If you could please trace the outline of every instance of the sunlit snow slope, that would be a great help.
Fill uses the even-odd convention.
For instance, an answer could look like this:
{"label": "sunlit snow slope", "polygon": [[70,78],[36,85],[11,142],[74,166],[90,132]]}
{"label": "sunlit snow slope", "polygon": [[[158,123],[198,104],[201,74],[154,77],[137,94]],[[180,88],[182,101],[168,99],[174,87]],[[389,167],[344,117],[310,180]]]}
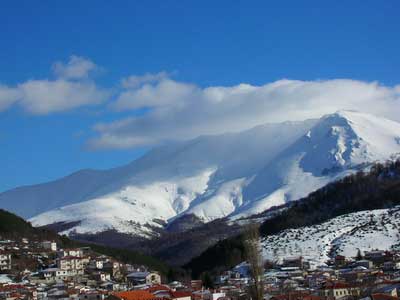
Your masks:
{"label": "sunlit snow slope", "polygon": [[400,152],[400,124],[392,121],[361,113],[345,111],[325,116],[318,120],[262,125],[246,131],[215,136],[202,136],[186,142],[178,142],[156,148],[141,158],[125,166],[105,171],[83,170],[53,182],[14,189],[0,194],[0,206],[30,219],[34,225],[44,225],[59,222],[75,222],[73,227],[66,232],[93,233],[109,229],[146,236],[153,232],[152,226],[157,226],[182,214],[193,213],[206,222],[218,218],[228,216],[235,218],[260,212],[272,206],[298,199],[330,182],[347,174],[369,162],[387,159]]}
{"label": "sunlit snow slope", "polygon": [[276,235],[268,236],[262,240],[264,258],[271,260],[279,260],[285,257],[296,256],[302,256],[311,260],[315,260],[317,264],[324,264],[332,257],[338,254],[348,257],[356,257],[359,248],[362,253],[364,252],[377,249],[382,250],[389,250],[400,245],[400,207],[396,207],[391,209],[383,209],[368,211],[357,212],[337,217],[321,224],[311,226],[285,230]]}

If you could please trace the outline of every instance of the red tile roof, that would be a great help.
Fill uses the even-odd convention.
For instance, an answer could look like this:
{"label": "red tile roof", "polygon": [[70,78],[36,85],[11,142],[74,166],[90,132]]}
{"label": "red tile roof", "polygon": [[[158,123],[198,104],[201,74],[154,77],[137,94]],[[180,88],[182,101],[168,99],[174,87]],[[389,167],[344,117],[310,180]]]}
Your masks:
{"label": "red tile roof", "polygon": [[157,292],[160,291],[170,291],[170,288],[166,286],[162,285],[154,285],[152,286],[147,289],[146,290],[151,293]]}
{"label": "red tile roof", "polygon": [[154,296],[154,295],[147,291],[141,290],[136,290],[132,291],[128,291],[115,293],[114,296],[124,300],[154,300],[158,298]]}
{"label": "red tile roof", "polygon": [[321,300],[325,298],[320,296],[314,295],[308,295],[304,297],[303,296],[303,300]]}
{"label": "red tile roof", "polygon": [[375,300],[399,300],[399,298],[397,297],[392,296],[385,294],[379,293],[375,293],[377,294],[372,294],[372,299]]}
{"label": "red tile roof", "polygon": [[343,282],[326,282],[323,287],[325,289],[340,289],[353,288],[355,287],[350,285],[350,284]]}
{"label": "red tile roof", "polygon": [[177,299],[175,298],[191,297],[191,293],[190,292],[180,291],[171,291],[172,298]]}

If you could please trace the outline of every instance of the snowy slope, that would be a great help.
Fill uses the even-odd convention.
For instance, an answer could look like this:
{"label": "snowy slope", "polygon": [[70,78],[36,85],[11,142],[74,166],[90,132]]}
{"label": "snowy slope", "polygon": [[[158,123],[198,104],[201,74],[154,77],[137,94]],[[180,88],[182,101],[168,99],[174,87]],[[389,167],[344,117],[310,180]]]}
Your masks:
{"label": "snowy slope", "polygon": [[389,250],[400,245],[400,207],[396,207],[391,209],[383,209],[353,213],[337,217],[318,225],[293,229],[284,230],[278,234],[266,237],[262,241],[264,258],[271,260],[278,260],[285,257],[296,256],[302,256],[309,259],[314,260],[321,264],[326,263],[329,258],[337,254],[343,255],[347,257],[356,257],[359,248],[362,252],[376,249],[383,250]]}
{"label": "snowy slope", "polygon": [[160,220],[166,222],[187,213],[194,213],[206,222],[218,218],[228,216],[235,218],[261,212],[273,206],[301,198],[331,181],[341,177],[369,162],[387,159],[400,151],[400,124],[392,121],[361,113],[345,111],[326,116],[318,120],[263,125],[243,132],[212,136],[204,136],[185,142],[173,143],[154,149],[141,158],[125,166],[105,171],[84,170],[53,182],[11,190],[0,194],[0,206],[30,219],[34,225],[44,225],[59,222],[80,222],[66,232],[92,233],[110,229],[147,236],[151,235],[153,226],[160,226]]}

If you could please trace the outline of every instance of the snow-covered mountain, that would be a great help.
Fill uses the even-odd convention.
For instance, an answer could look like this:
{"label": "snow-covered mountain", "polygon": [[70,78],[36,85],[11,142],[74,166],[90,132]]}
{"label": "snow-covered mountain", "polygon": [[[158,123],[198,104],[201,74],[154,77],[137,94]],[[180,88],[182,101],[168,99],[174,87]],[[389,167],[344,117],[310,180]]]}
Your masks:
{"label": "snow-covered mountain", "polygon": [[400,248],[400,207],[388,209],[380,209],[353,213],[340,216],[332,219],[321,224],[293,229],[288,229],[283,231],[278,234],[269,236],[262,240],[263,250],[263,254],[265,258],[273,261],[292,256],[302,256],[305,258],[316,261],[317,264],[324,264],[331,258],[338,254],[348,257],[355,257],[359,249],[362,253],[376,249],[383,250],[389,250],[395,248]]}
{"label": "snow-covered mountain", "polygon": [[93,233],[110,229],[146,236],[151,235],[154,228],[183,214],[193,213],[206,222],[218,218],[228,216],[236,218],[261,212],[270,207],[300,198],[334,180],[343,176],[369,162],[388,159],[400,152],[400,124],[389,120],[357,112],[343,111],[314,120],[263,125],[243,132],[212,136],[202,136],[191,141],[174,143],[154,149],[141,158],[125,166],[105,171],[84,170],[53,182],[14,189],[0,194],[0,206],[30,219],[34,225],[43,225],[60,222],[75,222],[64,232]]}

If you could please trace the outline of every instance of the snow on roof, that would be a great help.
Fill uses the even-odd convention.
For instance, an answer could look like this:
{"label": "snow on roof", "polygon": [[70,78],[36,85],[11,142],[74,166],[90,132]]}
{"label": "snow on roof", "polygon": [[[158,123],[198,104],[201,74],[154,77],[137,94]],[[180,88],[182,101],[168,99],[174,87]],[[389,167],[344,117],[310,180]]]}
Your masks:
{"label": "snow on roof", "polygon": [[147,277],[150,273],[151,272],[133,272],[127,275],[127,277],[143,278]]}
{"label": "snow on roof", "polygon": [[8,274],[0,274],[0,283],[11,283],[12,281],[12,280],[9,276]]}

